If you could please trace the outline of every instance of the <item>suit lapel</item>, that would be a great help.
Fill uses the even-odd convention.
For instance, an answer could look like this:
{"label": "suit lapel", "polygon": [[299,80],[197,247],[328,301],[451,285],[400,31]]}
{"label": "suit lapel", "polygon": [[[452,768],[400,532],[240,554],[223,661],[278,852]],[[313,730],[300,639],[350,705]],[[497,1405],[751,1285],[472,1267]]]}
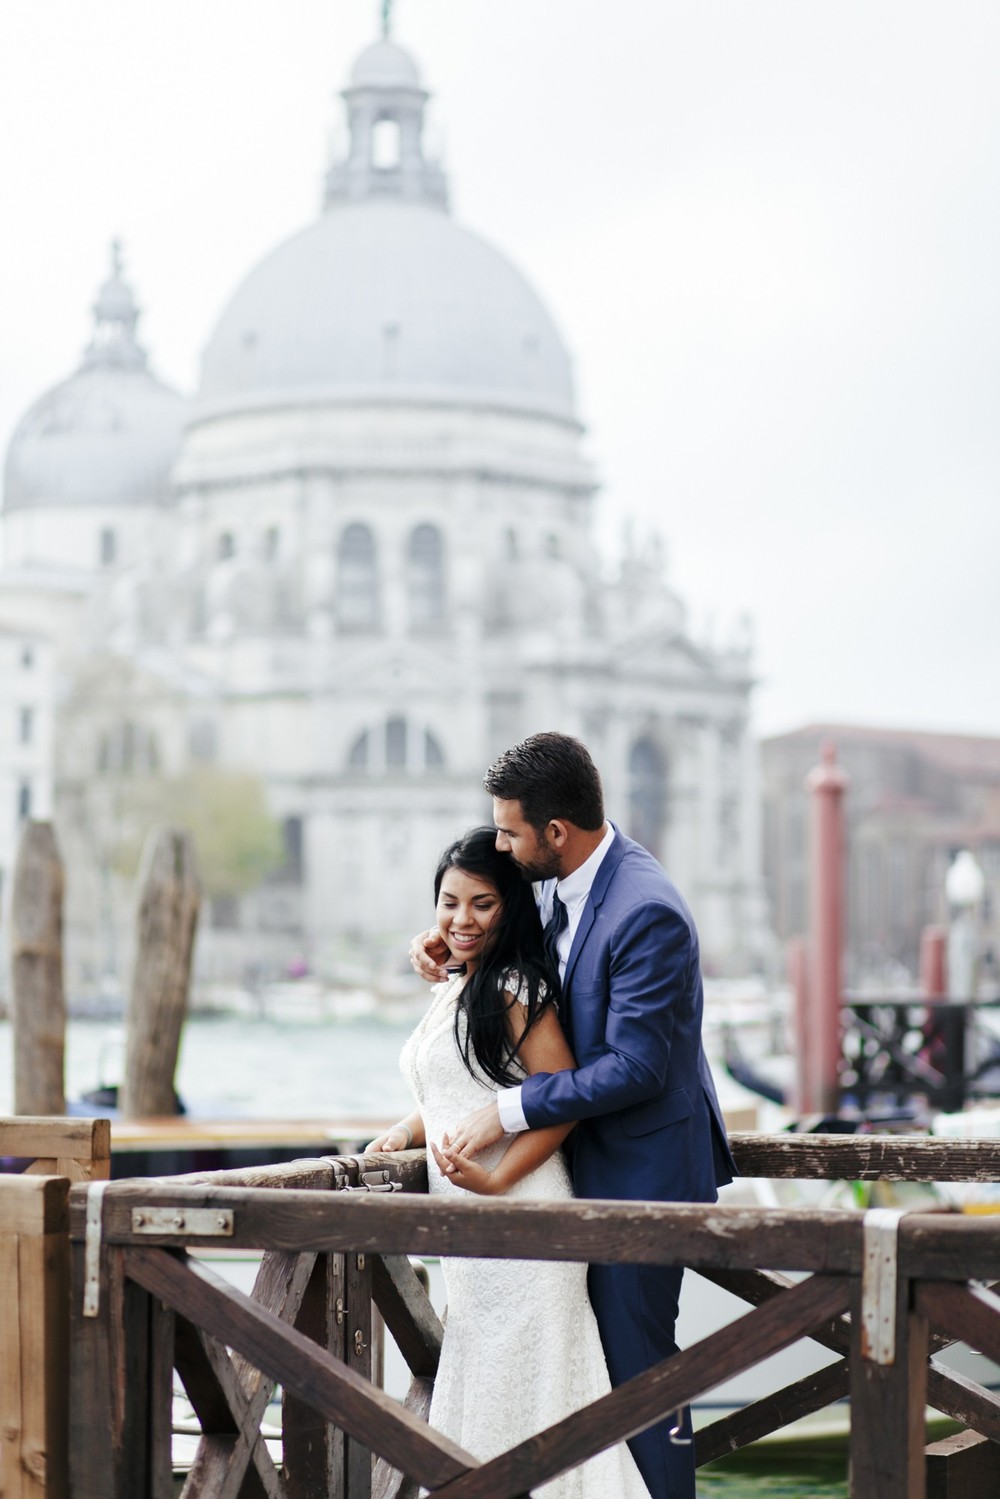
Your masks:
{"label": "suit lapel", "polygon": [[597,910],[603,901],[610,882],[625,852],[625,840],[615,826],[615,837],[600,865],[580,917],[563,977],[563,989],[566,994],[570,994],[572,975],[580,954],[595,920]]}

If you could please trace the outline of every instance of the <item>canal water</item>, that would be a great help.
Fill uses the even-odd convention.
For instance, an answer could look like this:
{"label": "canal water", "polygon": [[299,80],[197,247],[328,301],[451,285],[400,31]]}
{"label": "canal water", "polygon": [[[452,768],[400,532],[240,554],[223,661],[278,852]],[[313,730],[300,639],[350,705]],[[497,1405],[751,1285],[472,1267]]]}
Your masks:
{"label": "canal water", "polygon": [[[192,1016],[185,1029],[177,1085],[190,1113],[197,1117],[328,1118],[332,1120],[396,1118],[412,1106],[398,1066],[398,1054],[416,1019],[417,1011],[387,1021],[370,1016],[314,1022],[270,1016]],[[847,1494],[845,1445],[842,1437],[815,1442],[773,1443],[732,1456],[699,1471],[698,1499],[836,1499]],[[99,1084],[119,1082],[123,1058],[123,1032],[120,1022],[71,1020],[67,1036],[66,1076],[68,1097],[76,1099]],[[0,1113],[10,1113],[13,1097],[11,1029],[0,1020]],[[718,1077],[725,1103],[729,1079]]]}

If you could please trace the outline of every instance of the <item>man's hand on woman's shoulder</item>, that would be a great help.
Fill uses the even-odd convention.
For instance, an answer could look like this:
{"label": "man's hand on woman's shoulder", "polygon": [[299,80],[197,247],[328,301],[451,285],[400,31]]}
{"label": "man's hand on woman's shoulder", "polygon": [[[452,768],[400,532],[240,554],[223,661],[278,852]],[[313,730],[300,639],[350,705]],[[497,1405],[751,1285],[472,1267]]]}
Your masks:
{"label": "man's hand on woman's shoulder", "polygon": [[414,937],[410,944],[409,955],[411,965],[418,976],[428,983],[440,983],[445,981],[448,975],[444,965],[451,956],[450,951],[444,941],[439,930],[435,927]]}

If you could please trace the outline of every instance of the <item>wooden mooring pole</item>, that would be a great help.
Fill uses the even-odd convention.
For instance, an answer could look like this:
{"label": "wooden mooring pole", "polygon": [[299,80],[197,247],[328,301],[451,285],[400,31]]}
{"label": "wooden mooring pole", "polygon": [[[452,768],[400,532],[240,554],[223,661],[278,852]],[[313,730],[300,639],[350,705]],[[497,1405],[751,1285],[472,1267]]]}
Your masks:
{"label": "wooden mooring pole", "polygon": [[145,849],[139,876],[138,926],[135,962],[128,1009],[125,1075],[120,1103],[123,1116],[134,1118],[164,1116],[176,1113],[174,1082],[183,1024],[187,1008],[193,948],[200,900],[193,839],[185,829],[164,829],[150,836]]}
{"label": "wooden mooring pole", "polygon": [[14,1049],[14,1112],[19,1115],[61,1115],[65,1110],[64,1075],[66,1011],[63,984],[62,927],[64,869],[51,822],[28,820],[25,824],[15,862],[11,912],[11,978]]}

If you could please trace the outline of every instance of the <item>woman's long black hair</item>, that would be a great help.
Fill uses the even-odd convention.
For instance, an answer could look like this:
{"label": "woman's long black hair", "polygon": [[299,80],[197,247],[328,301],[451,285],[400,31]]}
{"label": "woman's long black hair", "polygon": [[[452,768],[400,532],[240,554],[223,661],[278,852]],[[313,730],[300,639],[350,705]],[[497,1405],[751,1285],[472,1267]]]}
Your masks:
{"label": "woman's long black hair", "polygon": [[[456,1040],[467,1069],[475,1076],[474,1058],[479,1071],[500,1087],[516,1085],[522,1078],[510,1069],[518,1049],[512,1046],[507,1020],[511,992],[516,992],[526,1011],[525,1035],[547,1004],[557,1001],[560,983],[545,953],[541,923],[530,883],[523,878],[510,856],[495,849],[496,828],[479,826],[445,849],[435,874],[434,891],[436,903],[445,873],[453,867],[492,884],[502,901],[493,939],[459,996],[455,1025]],[[460,1023],[462,1013],[468,1018],[463,1038]]]}

